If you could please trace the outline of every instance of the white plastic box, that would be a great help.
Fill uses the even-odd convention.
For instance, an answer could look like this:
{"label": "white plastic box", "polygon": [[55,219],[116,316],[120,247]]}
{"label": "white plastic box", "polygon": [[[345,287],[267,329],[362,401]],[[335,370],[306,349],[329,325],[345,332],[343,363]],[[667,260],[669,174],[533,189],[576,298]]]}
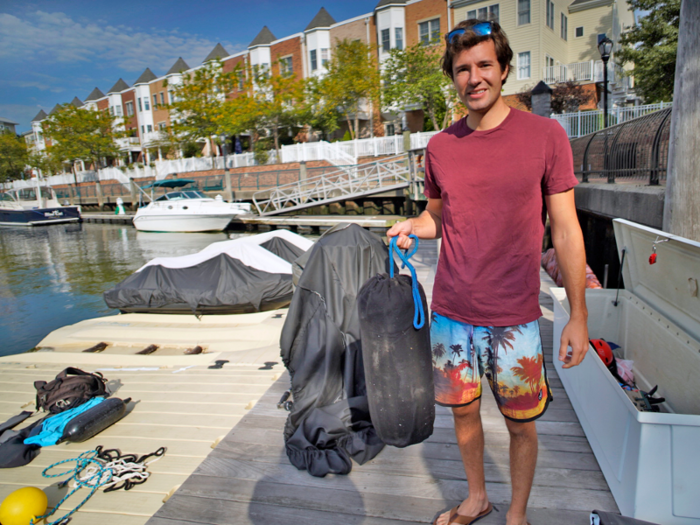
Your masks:
{"label": "white plastic box", "polygon": [[[552,288],[551,293],[554,300],[554,364],[620,510],[623,515],[663,525],[700,525],[700,299],[697,292],[700,279],[700,243],[616,218],[614,227],[620,259],[624,251],[623,274],[626,290],[619,290],[619,302],[615,305],[617,290],[587,290],[586,297],[589,314],[589,337],[615,342],[622,347],[624,358],[633,360],[637,386],[646,391],[657,384],[659,388],[655,395],[667,398],[660,412],[639,412],[591,347],[579,367],[564,370],[558,360],[559,343],[562,329],[569,319],[569,308],[564,288]],[[648,264],[656,240],[665,241],[657,244],[656,264]]]}

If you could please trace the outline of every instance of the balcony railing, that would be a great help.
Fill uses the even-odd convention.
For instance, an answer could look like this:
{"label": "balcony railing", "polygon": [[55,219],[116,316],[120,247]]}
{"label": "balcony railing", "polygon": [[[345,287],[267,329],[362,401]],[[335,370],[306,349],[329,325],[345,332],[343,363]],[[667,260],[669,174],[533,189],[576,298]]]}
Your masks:
{"label": "balcony railing", "polygon": [[[591,61],[557,65],[543,68],[543,78],[546,84],[560,83],[568,81],[585,82],[602,82],[604,77],[603,63],[601,60]],[[608,78],[609,82],[620,82],[624,79],[628,79],[624,75],[624,71],[620,66],[610,61],[608,63]]]}

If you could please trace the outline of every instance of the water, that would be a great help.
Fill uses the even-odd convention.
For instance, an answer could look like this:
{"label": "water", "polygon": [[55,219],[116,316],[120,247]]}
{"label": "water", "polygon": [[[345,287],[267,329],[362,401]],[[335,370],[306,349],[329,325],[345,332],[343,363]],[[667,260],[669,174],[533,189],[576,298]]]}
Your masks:
{"label": "water", "polygon": [[86,319],[118,313],[106,307],[101,295],[154,257],[185,255],[199,251],[211,243],[228,239],[226,233],[206,233],[196,234],[139,232],[130,226],[103,224],[74,224],[34,227],[0,228],[0,355],[9,355],[26,351],[34,347],[49,333],[55,329]]}

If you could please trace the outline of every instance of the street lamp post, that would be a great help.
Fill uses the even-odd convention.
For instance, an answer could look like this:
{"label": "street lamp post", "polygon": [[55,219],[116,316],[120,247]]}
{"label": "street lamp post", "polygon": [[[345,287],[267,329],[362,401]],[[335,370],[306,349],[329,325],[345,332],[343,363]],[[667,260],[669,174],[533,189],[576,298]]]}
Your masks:
{"label": "street lamp post", "polygon": [[608,87],[608,75],[607,64],[612,51],[613,43],[609,38],[605,37],[599,42],[598,47],[604,67],[603,74],[603,80],[604,88],[603,92],[604,110],[604,127],[608,128],[608,103],[607,99]]}
{"label": "street lamp post", "polygon": [[225,195],[228,202],[233,202],[233,196],[231,184],[231,179],[230,174],[227,163],[227,138],[225,134],[221,134],[219,137],[220,139],[224,164]]}
{"label": "street lamp post", "polygon": [[608,75],[607,64],[612,51],[613,43],[609,38],[605,37],[599,42],[598,47],[603,64],[603,88],[604,122],[604,134],[605,144],[604,149],[603,168],[608,180],[608,183],[614,183],[615,181],[614,174],[609,170],[608,161],[608,138],[607,134],[608,120]]}

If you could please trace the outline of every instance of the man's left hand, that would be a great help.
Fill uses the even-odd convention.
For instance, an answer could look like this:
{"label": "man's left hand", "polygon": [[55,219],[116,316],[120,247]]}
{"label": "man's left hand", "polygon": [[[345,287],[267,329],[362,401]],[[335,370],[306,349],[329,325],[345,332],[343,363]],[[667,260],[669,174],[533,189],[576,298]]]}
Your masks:
{"label": "man's left hand", "polygon": [[[563,368],[570,368],[579,365],[585,357],[589,344],[587,324],[585,319],[578,320],[572,318],[566,325],[562,331],[559,355],[559,360],[564,362]],[[570,355],[568,352],[568,346],[572,349]]]}

